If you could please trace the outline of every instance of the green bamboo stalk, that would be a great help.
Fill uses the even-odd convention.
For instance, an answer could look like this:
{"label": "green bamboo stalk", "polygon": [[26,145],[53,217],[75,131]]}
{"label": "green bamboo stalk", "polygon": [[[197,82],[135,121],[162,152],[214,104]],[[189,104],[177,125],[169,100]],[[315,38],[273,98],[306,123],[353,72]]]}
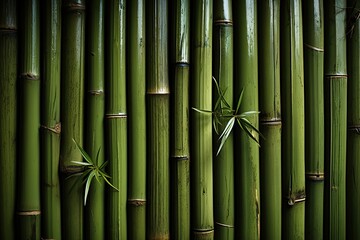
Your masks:
{"label": "green bamboo stalk", "polygon": [[306,187],[307,199],[305,209],[305,235],[306,239],[323,239],[323,213],[324,191],[324,82],[324,27],[323,2],[319,0],[308,0],[303,2],[304,30],[304,63],[305,97],[305,153]]}
{"label": "green bamboo stalk", "polygon": [[333,0],[331,1],[324,1],[325,28],[325,68],[324,72],[325,76],[325,128],[325,173],[328,177],[325,180],[324,229],[324,239],[346,239],[346,152],[347,96],[347,80],[346,57],[346,0]]}
{"label": "green bamboo stalk", "polygon": [[281,110],[280,87],[280,0],[269,0],[265,1],[259,1],[258,9],[259,27],[259,37],[259,95],[260,125],[260,132],[264,135],[264,139],[260,139],[260,175],[261,215],[260,220],[261,228],[260,234],[262,239],[281,239],[281,209],[282,205],[281,178]]}
{"label": "green bamboo stalk", "polygon": [[169,190],[169,159],[170,155],[169,150],[169,94],[168,63],[168,52],[167,48],[168,32],[168,6],[166,0],[155,0],[148,2],[147,6],[148,10],[147,21],[147,37],[148,41],[147,54],[147,99],[148,141],[149,145],[148,150],[149,163],[148,168],[148,180],[149,184],[148,195],[149,205],[147,218],[148,222],[147,234],[149,239],[170,239],[169,204],[170,199]]}
{"label": "green bamboo stalk", "polygon": [[127,239],[127,222],[126,218],[127,194],[127,125],[126,102],[126,77],[125,32],[125,10],[126,8],[124,0],[116,0],[109,3],[107,8],[109,15],[108,19],[107,50],[107,77],[108,81],[106,87],[107,96],[106,101],[106,115],[107,127],[106,138],[107,142],[106,146],[106,158],[109,162],[108,169],[111,177],[110,182],[120,190],[118,191],[110,187],[108,190],[107,222],[108,222],[106,229],[107,239]]}
{"label": "green bamboo stalk", "polygon": [[16,127],[17,117],[17,100],[16,96],[17,86],[17,59],[18,55],[17,44],[17,6],[16,1],[0,1],[0,147],[0,167],[1,171],[0,176],[0,206],[0,239],[15,239],[15,219],[14,214],[15,210],[16,178],[16,139],[17,131]]}
{"label": "green bamboo stalk", "polygon": [[175,239],[190,239],[190,184],[189,137],[189,80],[190,74],[189,70],[190,58],[190,0],[177,0],[174,9],[174,14],[175,26],[174,30],[175,48],[174,53],[175,57],[174,86],[173,108],[174,108],[172,146],[171,155],[174,166],[174,181],[173,185],[174,193],[174,235]]}
{"label": "green bamboo stalk", "polygon": [[[191,132],[192,179],[192,196],[191,200],[192,206],[192,227],[193,235],[192,239],[214,239],[214,233],[213,198],[213,176],[212,141],[212,116],[209,114],[203,114],[193,111],[191,117]],[[194,2],[193,12],[194,20],[194,27],[193,31],[194,35],[193,75],[191,106],[198,109],[208,110],[212,111],[212,44],[213,0],[200,0]]]}
{"label": "green bamboo stalk", "polygon": [[[234,40],[235,38],[234,51],[235,72],[234,79],[234,95],[235,99],[239,99],[240,93],[244,88],[244,93],[241,105],[239,109],[240,112],[251,111],[258,111],[258,67],[257,63],[258,59],[257,52],[257,1],[248,1],[235,1],[234,4],[234,20]],[[235,148],[235,170],[237,177],[235,187],[236,196],[235,201],[239,205],[235,206],[237,218],[236,222],[238,230],[236,234],[236,239],[258,239],[260,232],[260,204],[259,159],[259,150],[258,145],[243,131],[238,129],[233,140],[239,144]],[[258,115],[248,118],[257,129],[258,127]]]}
{"label": "green bamboo stalk", "polygon": [[281,113],[283,117],[282,140],[282,188],[284,200],[283,199],[282,226],[282,238],[287,239],[304,239],[305,229],[305,160],[304,156],[305,152],[304,139],[304,90],[303,49],[302,26],[302,16],[301,1],[297,0],[288,0],[282,2],[281,13],[281,40],[282,44],[281,55],[281,92],[282,90],[281,101],[282,109]]}
{"label": "green bamboo stalk", "polygon": [[[95,161],[96,165],[101,166],[104,162],[104,117],[105,113],[104,94],[104,6],[104,0],[92,0],[87,2],[87,9],[86,36],[87,40],[86,57],[87,84],[86,111],[87,120],[85,126],[85,149],[90,157]],[[88,199],[85,209],[85,226],[84,233],[86,238],[99,240],[105,238],[105,209],[104,192],[105,188],[103,178],[99,182],[95,181],[91,185],[89,192]]]}
{"label": "green bamboo stalk", "polygon": [[17,231],[19,232],[18,239],[40,239],[40,142],[39,132],[40,122],[40,20],[39,1],[35,0],[23,1],[20,13],[21,40],[19,43],[20,56],[19,54],[19,72],[21,84],[20,116],[19,125],[19,144],[20,152],[18,170],[18,199],[17,204],[18,226]]}
{"label": "green bamboo stalk", "polygon": [[360,99],[359,95],[360,89],[360,25],[358,20],[360,5],[357,1],[349,1],[348,4],[349,9],[347,18],[348,50],[347,48],[348,53],[347,58],[349,76],[348,87],[348,109],[347,114],[348,122],[347,151],[346,190],[346,235],[354,239],[360,239],[360,233],[359,228],[360,220],[360,209],[358,206],[359,193],[360,173],[359,157],[360,141],[359,131],[360,121],[360,109],[357,107],[360,106]]}
{"label": "green bamboo stalk", "polygon": [[[234,239],[234,156],[233,133],[230,133],[220,153],[215,157],[214,164],[214,209],[215,231],[215,239]],[[232,0],[214,0],[214,17],[215,31],[214,38],[213,74],[219,85],[221,91],[224,91],[224,98],[229,104],[232,110],[233,100],[233,36],[232,13]],[[216,135],[215,146],[219,147],[220,143],[218,139],[220,135],[224,130],[227,119],[222,119],[223,123]],[[220,97],[215,95],[215,99]]]}
{"label": "green bamboo stalk", "polygon": [[62,125],[60,155],[60,170],[62,174],[61,201],[61,209],[62,239],[83,239],[83,188],[81,183],[75,177],[67,178],[70,174],[80,173],[83,169],[71,161],[82,161],[82,157],[80,152],[76,147],[72,139],[75,139],[79,145],[83,146],[83,127],[84,115],[83,111],[84,105],[84,55],[85,35],[84,28],[85,18],[84,14],[85,6],[83,0],[69,0],[63,2],[62,31],[61,80],[61,121]]}
{"label": "green bamboo stalk", "polygon": [[127,58],[128,62],[127,67],[127,73],[128,121],[128,162],[129,166],[128,187],[128,239],[146,239],[146,165],[147,167],[146,159],[147,155],[146,140],[146,75],[145,68],[146,64],[145,55],[145,46],[146,42],[145,29],[145,0],[133,0],[128,2],[127,7],[127,20],[128,24],[127,33],[128,41],[127,48],[128,49]]}
{"label": "green bamboo stalk", "polygon": [[44,13],[43,20],[44,33],[43,34],[43,46],[42,71],[43,75],[42,90],[42,117],[41,121],[42,125],[41,139],[42,147],[41,155],[42,175],[41,187],[42,191],[42,233],[41,235],[43,239],[61,239],[61,218],[60,185],[58,172],[60,149],[60,133],[61,129],[60,118],[60,65],[61,57],[60,53],[61,49],[61,2],[58,0],[45,1],[42,9]]}

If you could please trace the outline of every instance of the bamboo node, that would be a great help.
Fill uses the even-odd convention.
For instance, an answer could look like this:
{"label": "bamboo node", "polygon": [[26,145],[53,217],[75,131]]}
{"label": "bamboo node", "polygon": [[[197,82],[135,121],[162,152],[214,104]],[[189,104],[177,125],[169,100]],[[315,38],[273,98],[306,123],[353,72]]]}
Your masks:
{"label": "bamboo node", "polygon": [[145,206],[146,204],[146,200],[144,199],[128,199],[128,204],[136,207]]}
{"label": "bamboo node", "polygon": [[34,210],[32,211],[19,211],[18,210],[17,215],[22,216],[36,216],[41,215],[41,211],[39,210]]}
{"label": "bamboo node", "polygon": [[324,178],[324,173],[312,173],[308,172],[310,173],[305,173],[307,179],[311,180],[312,181],[324,181],[325,177]]}
{"label": "bamboo node", "polygon": [[356,132],[355,133],[360,135],[360,125],[349,125],[348,128],[349,132],[350,131]]}
{"label": "bamboo node", "polygon": [[108,119],[114,119],[123,118],[127,118],[127,114],[125,113],[113,113],[111,114],[105,114],[105,118]]}
{"label": "bamboo node", "polygon": [[233,21],[231,20],[226,19],[222,19],[220,20],[215,20],[214,22],[216,26],[222,25],[223,26],[231,26],[233,25]]}
{"label": "bamboo node", "polygon": [[17,33],[17,29],[15,28],[0,28],[0,33],[6,34]]}
{"label": "bamboo node", "polygon": [[214,229],[193,229],[193,235],[194,235],[201,238],[208,239],[207,237],[212,236],[213,236],[214,232]]}
{"label": "bamboo node", "polygon": [[38,75],[31,73],[24,73],[20,74],[20,79],[29,80],[39,80],[39,75]]}
{"label": "bamboo node", "polygon": [[230,228],[234,228],[234,225],[230,225],[222,223],[216,222],[215,223],[215,224],[221,226],[221,227]]}
{"label": "bamboo node", "polygon": [[324,76],[326,77],[324,78],[329,79],[339,79],[346,78],[349,76],[345,74],[328,74]]}
{"label": "bamboo node", "polygon": [[306,200],[306,196],[305,193],[301,192],[298,193],[293,195],[292,194],[289,198],[288,196],[288,205],[291,206],[295,205],[297,203],[304,202]]}
{"label": "bamboo node", "polygon": [[173,159],[177,161],[185,161],[189,160],[189,157],[187,156],[172,156]]}
{"label": "bamboo node", "polygon": [[176,62],[175,65],[177,67],[183,68],[187,68],[190,67],[190,63],[186,61],[178,61],[180,62]]}
{"label": "bamboo node", "polygon": [[56,123],[55,126],[51,127],[45,126],[46,125],[42,125],[39,127],[45,130],[47,130],[56,134],[60,134],[61,132],[61,123],[59,122],[60,123]]}
{"label": "bamboo node", "polygon": [[305,46],[310,49],[320,52],[324,52],[324,49],[320,48],[318,48],[309,44],[304,43],[304,47]]}
{"label": "bamboo node", "polygon": [[149,90],[151,91],[147,91],[147,95],[169,95],[170,93],[170,92],[166,90],[153,91]]}
{"label": "bamboo node", "polygon": [[65,5],[64,6],[64,10],[69,11],[84,11],[85,9],[85,5],[80,3],[69,3]]}
{"label": "bamboo node", "polygon": [[275,125],[273,126],[278,125],[282,125],[282,123],[281,119],[275,118],[277,119],[266,120],[268,119],[260,120],[260,124],[263,125]]}
{"label": "bamboo node", "polygon": [[89,90],[88,93],[92,95],[103,95],[104,93],[104,91],[102,90]]}

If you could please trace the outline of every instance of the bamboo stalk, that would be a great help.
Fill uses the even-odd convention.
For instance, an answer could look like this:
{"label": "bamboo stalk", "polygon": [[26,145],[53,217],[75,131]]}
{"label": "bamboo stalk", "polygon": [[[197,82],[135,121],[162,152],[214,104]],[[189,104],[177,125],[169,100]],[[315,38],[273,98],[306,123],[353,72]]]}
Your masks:
{"label": "bamboo stalk", "polygon": [[41,153],[42,173],[42,180],[41,184],[42,194],[42,231],[41,235],[43,239],[61,239],[61,218],[60,185],[58,172],[60,149],[60,133],[61,129],[60,118],[60,65],[61,57],[60,53],[61,49],[61,2],[58,0],[45,1],[42,9],[45,14],[43,17],[43,25],[44,29],[43,40],[43,46],[42,71],[43,75],[42,90],[42,109],[43,109],[41,122],[42,124],[42,149]]}
{"label": "bamboo stalk", "polygon": [[[214,209],[215,231],[215,239],[234,239],[234,156],[233,133],[230,133],[220,153],[215,157],[214,164]],[[232,110],[233,102],[233,36],[232,13],[232,1],[216,0],[214,3],[214,17],[215,31],[214,40],[213,73],[218,82],[221,91],[224,91],[224,98],[229,104]],[[220,142],[218,138],[225,128],[227,119],[222,119],[223,123],[219,130],[219,135],[217,133],[214,145],[219,147]],[[220,96],[215,96],[215,100]]]}
{"label": "bamboo stalk", "polygon": [[307,239],[323,239],[323,217],[324,185],[324,85],[323,81],[324,77],[324,27],[323,2],[318,0],[312,0],[303,2],[304,30],[304,54],[305,100],[305,149],[306,185],[307,199],[305,209],[305,235]]}
{"label": "bamboo stalk", "polygon": [[18,226],[17,231],[19,232],[18,239],[40,239],[40,149],[39,138],[40,116],[40,22],[39,1],[33,0],[23,1],[20,14],[21,41],[19,42],[20,56],[19,73],[21,81],[21,99],[19,102],[21,110],[19,124],[19,148],[18,181],[18,199],[17,204]]}
{"label": "bamboo stalk", "polygon": [[[252,111],[258,111],[258,67],[257,63],[258,59],[257,50],[257,1],[235,1],[233,11],[237,13],[234,17],[234,38],[235,42],[234,47],[234,66],[235,71],[234,80],[234,96],[236,100],[240,97],[240,92],[244,89],[244,93],[239,112]],[[237,217],[236,222],[236,226],[239,230],[236,234],[236,239],[258,239],[260,232],[260,204],[259,159],[259,152],[258,145],[243,131],[238,128],[233,140],[238,144],[235,148],[235,169],[237,179],[235,181],[235,191],[237,194],[234,201],[238,203],[235,207]],[[258,127],[258,115],[250,117],[249,119],[257,129]]]}
{"label": "bamboo stalk", "polygon": [[282,44],[281,59],[281,88],[282,92],[281,99],[283,121],[282,136],[282,189],[284,198],[283,203],[282,228],[282,237],[285,239],[304,239],[305,209],[305,188],[304,127],[304,110],[303,49],[302,26],[302,16],[301,1],[295,0],[289,0],[283,2],[281,9],[281,40]]}
{"label": "bamboo stalk", "polygon": [[346,32],[345,28],[346,24],[346,0],[337,0],[335,1],[324,1],[325,22],[329,24],[325,25],[325,84],[325,156],[325,175],[329,176],[325,178],[324,233],[324,238],[339,239],[346,239],[346,176],[346,125],[347,119],[346,115],[347,107],[347,80],[346,57]]}
{"label": "bamboo stalk", "polygon": [[17,114],[17,59],[18,55],[17,44],[17,5],[16,1],[0,1],[0,147],[0,167],[1,171],[0,176],[0,206],[0,239],[15,239],[15,218],[14,214],[15,210],[16,180],[16,142],[17,128],[16,130]]}
{"label": "bamboo stalk", "polygon": [[175,26],[174,30],[175,48],[173,54],[175,55],[174,88],[173,106],[174,110],[174,116],[172,120],[173,124],[172,146],[171,155],[174,167],[174,181],[173,185],[174,193],[174,234],[175,239],[190,239],[190,170],[189,147],[189,103],[190,49],[190,0],[177,0],[174,9],[174,18]]}
{"label": "bamboo stalk", "polygon": [[[87,91],[86,104],[86,114],[87,120],[85,126],[85,148],[89,156],[100,166],[104,163],[104,117],[105,113],[104,94],[104,6],[104,0],[92,0],[87,3],[88,10],[87,12],[88,16],[86,24],[86,36],[88,44],[86,50]],[[105,239],[105,203],[104,198],[105,182],[100,178],[100,182],[94,181],[89,190],[88,200],[85,209],[85,227],[84,232],[86,239]]]}
{"label": "bamboo stalk", "polygon": [[[211,115],[198,113],[193,111],[191,117],[191,144],[192,148],[191,152],[192,160],[192,195],[191,199],[192,203],[192,228],[193,234],[192,239],[213,239],[214,235],[213,196],[213,178],[212,173],[213,169],[212,152],[212,119]],[[213,0],[203,0],[194,2],[193,14],[194,18],[194,26],[193,30],[194,36],[193,49],[194,53],[193,58],[193,82],[191,86],[192,90],[191,106],[198,109],[211,110],[212,106],[212,40]]]}
{"label": "bamboo stalk", "polygon": [[110,182],[120,190],[118,191],[112,188],[108,188],[108,206],[106,210],[108,223],[106,229],[107,239],[127,239],[127,222],[126,218],[127,192],[127,124],[126,101],[126,76],[125,33],[125,10],[126,8],[124,0],[110,1],[107,8],[109,15],[108,19],[107,50],[107,77],[108,81],[106,87],[107,96],[106,101],[106,123],[107,128],[106,137],[107,142],[106,146],[106,157],[109,162],[108,169],[111,177]]}
{"label": "bamboo stalk", "polygon": [[260,218],[261,230],[260,234],[262,239],[281,239],[281,209],[282,205],[281,180],[281,114],[280,81],[280,1],[269,0],[265,1],[259,1],[258,9],[259,13],[259,73],[259,99],[260,121],[260,132],[264,135],[264,139],[260,139],[260,174],[261,216]]}
{"label": "bamboo stalk", "polygon": [[359,128],[360,124],[360,112],[358,107],[360,104],[359,91],[360,93],[360,65],[359,61],[360,53],[360,27],[358,19],[359,14],[360,4],[356,1],[349,1],[347,6],[351,7],[347,13],[351,13],[347,16],[348,52],[347,58],[349,75],[348,88],[348,106],[347,110],[348,126],[347,147],[346,192],[346,235],[356,239],[360,238],[359,223],[360,225],[360,213],[358,205],[359,194],[360,168],[359,162],[358,160],[360,156],[359,152],[360,146]]}
{"label": "bamboo stalk", "polygon": [[146,38],[145,33],[145,0],[133,0],[128,2],[127,7],[127,21],[129,24],[127,35],[128,39],[127,68],[127,73],[128,121],[128,167],[129,171],[128,182],[128,239],[146,239],[146,168],[147,164],[146,160],[147,156],[146,137],[146,74],[145,70],[146,66],[145,53]]}
{"label": "bamboo stalk", "polygon": [[79,0],[71,1],[63,1],[62,32],[62,40],[61,77],[61,121],[62,125],[60,155],[60,170],[62,174],[61,201],[62,239],[83,239],[83,188],[80,182],[74,177],[70,178],[65,178],[71,174],[80,173],[83,169],[71,161],[82,161],[82,157],[72,139],[75,139],[79,145],[83,146],[83,127],[84,115],[83,111],[84,103],[84,41],[85,37],[84,28],[84,17],[85,6],[83,1]]}
{"label": "bamboo stalk", "polygon": [[168,51],[167,47],[168,27],[167,23],[168,17],[168,6],[166,0],[155,0],[148,3],[147,28],[147,37],[148,41],[147,54],[147,106],[148,134],[147,139],[149,144],[148,151],[149,162],[148,169],[148,181],[149,183],[148,196],[149,203],[148,214],[147,234],[149,239],[170,239],[169,224],[169,203],[170,199],[169,190],[169,159],[170,155],[169,150],[169,94],[168,63]]}

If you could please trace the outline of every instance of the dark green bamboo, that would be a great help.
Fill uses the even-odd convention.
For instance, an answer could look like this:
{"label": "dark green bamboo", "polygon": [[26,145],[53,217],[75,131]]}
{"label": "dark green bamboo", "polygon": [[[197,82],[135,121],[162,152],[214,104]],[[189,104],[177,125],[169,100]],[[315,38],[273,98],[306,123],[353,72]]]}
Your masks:
{"label": "dark green bamboo", "polygon": [[189,147],[189,97],[190,43],[190,0],[177,0],[174,9],[175,27],[174,31],[175,47],[175,60],[174,85],[173,108],[174,110],[172,144],[171,155],[174,167],[173,187],[174,191],[174,235],[175,239],[190,239],[190,170]]}
{"label": "dark green bamboo", "polygon": [[360,135],[360,110],[358,106],[360,106],[360,56],[360,25],[358,19],[360,7],[360,2],[351,0],[348,3],[347,29],[348,47],[347,54],[348,52],[347,59],[349,76],[348,85],[348,106],[347,110],[348,126],[347,149],[346,191],[346,235],[354,239],[360,239],[360,233],[359,228],[360,222],[360,214],[359,201],[360,193],[359,189],[360,183],[360,167],[358,159],[360,158]]}
{"label": "dark green bamboo", "polygon": [[17,59],[18,55],[17,44],[17,6],[16,1],[0,1],[0,147],[0,170],[1,168],[0,178],[0,239],[15,239],[15,206],[16,172],[16,139],[17,131],[16,127],[17,117]]}
{"label": "dark green bamboo", "polygon": [[125,31],[125,12],[126,8],[124,0],[113,0],[108,5],[107,11],[109,14],[108,18],[107,51],[107,66],[106,110],[107,132],[106,141],[106,158],[109,162],[108,169],[111,177],[110,181],[119,191],[109,187],[108,190],[107,222],[106,233],[107,239],[127,239],[127,221],[126,217],[127,203],[127,124],[126,101],[126,78]]}
{"label": "dark green bamboo", "polygon": [[259,56],[258,60],[259,64],[259,99],[260,121],[260,132],[264,135],[264,139],[260,139],[260,181],[261,209],[260,222],[261,226],[260,230],[261,239],[281,239],[281,209],[282,205],[281,178],[281,110],[280,87],[280,0],[268,0],[264,1],[259,1],[258,9],[259,28],[258,32],[259,36]]}
{"label": "dark green bamboo", "polygon": [[[192,195],[191,199],[192,207],[192,230],[193,234],[192,239],[214,239],[214,233],[213,198],[213,176],[212,141],[212,116],[209,114],[205,114],[192,111],[191,116],[191,132],[192,180]],[[213,0],[199,0],[194,2],[193,11],[194,26],[193,33],[194,33],[193,48],[194,53],[193,58],[193,75],[191,89],[192,87],[191,96],[192,94],[191,106],[198,109],[207,110],[212,110],[212,52],[213,10]]]}
{"label": "dark green bamboo", "polygon": [[43,41],[42,64],[42,101],[41,135],[42,139],[41,143],[42,149],[41,153],[42,177],[41,185],[42,193],[42,225],[41,235],[43,239],[61,239],[61,218],[60,185],[58,171],[59,173],[60,137],[61,126],[60,121],[60,78],[61,46],[61,2],[57,0],[43,2],[43,9],[44,14],[42,20],[44,29],[42,37]]}
{"label": "dark green bamboo", "polygon": [[301,1],[297,0],[288,0],[282,2],[281,9],[281,40],[282,44],[280,60],[281,62],[281,98],[283,126],[282,131],[282,189],[283,195],[282,238],[287,239],[304,239],[305,229],[305,160],[304,156],[305,152],[304,131],[304,91],[303,48],[302,25],[302,16]]}
{"label": "dark green bamboo", "polygon": [[304,73],[305,95],[305,154],[306,186],[306,193],[307,197],[305,209],[305,235],[306,239],[323,239],[323,213],[324,191],[324,98],[324,28],[323,1],[319,0],[308,0],[303,2],[304,30],[304,60]]}
{"label": "dark green bamboo", "polygon": [[325,29],[324,41],[325,45],[325,68],[324,72],[325,76],[324,90],[325,100],[325,176],[326,174],[325,183],[324,226],[324,239],[346,239],[346,168],[346,158],[347,106],[347,80],[346,57],[346,0],[333,0],[331,1],[324,1]]}
{"label": "dark green bamboo", "polygon": [[61,122],[62,126],[61,135],[60,158],[60,170],[62,174],[61,201],[61,209],[62,239],[78,240],[83,238],[83,200],[84,192],[81,182],[77,181],[77,177],[67,178],[69,174],[80,173],[82,169],[71,161],[82,161],[82,157],[72,139],[75,139],[80,146],[83,146],[84,96],[84,44],[85,35],[84,28],[85,18],[84,14],[85,6],[82,0],[69,1],[62,2],[62,36],[61,75]]}
{"label": "dark green bamboo", "polygon": [[[234,98],[236,104],[242,90],[245,90],[239,112],[254,111],[258,111],[258,84],[257,21],[257,1],[245,0],[247,1],[234,1],[234,17],[234,50],[234,67],[235,71],[234,80]],[[236,234],[236,239],[258,239],[260,232],[260,204],[259,159],[259,150],[258,145],[243,131],[239,129],[234,137],[235,147],[235,172],[237,178],[235,188],[236,195],[234,201],[238,204],[235,206],[237,217],[236,222],[238,231]],[[248,119],[258,129],[258,115]]]}
{"label": "dark green bamboo", "polygon": [[[215,232],[215,239],[234,239],[234,150],[233,133],[230,133],[220,152],[214,159],[214,210]],[[213,59],[213,74],[218,83],[220,88],[224,93],[224,97],[233,110],[233,40],[232,5],[232,0],[214,0],[214,25],[215,32],[214,36]],[[222,119],[223,124],[219,129],[219,134],[215,134],[214,144],[218,149],[220,142],[218,138],[223,131],[229,119]],[[220,97],[216,94],[213,94],[214,100]]]}
{"label": "dark green bamboo", "polygon": [[[104,141],[104,117],[105,113],[104,94],[104,25],[104,0],[91,0],[86,3],[87,9],[86,36],[87,40],[86,57],[86,79],[87,83],[86,88],[86,113],[85,134],[85,149],[91,158],[99,166],[103,165],[105,148]],[[105,238],[105,203],[104,199],[105,181],[101,180],[100,182],[94,181],[91,185],[85,209],[85,225],[84,234],[87,239],[101,240]]]}
{"label": "dark green bamboo", "polygon": [[128,123],[128,162],[129,166],[128,189],[128,239],[146,239],[146,167],[147,165],[146,160],[147,156],[146,143],[146,77],[145,67],[146,65],[145,54],[145,46],[146,42],[145,29],[145,0],[130,0],[127,5],[127,20],[128,24],[127,33],[127,51],[127,58],[128,62],[127,67],[127,73]]}
{"label": "dark green bamboo", "polygon": [[20,95],[22,99],[19,101],[21,112],[19,122],[19,159],[17,185],[18,183],[17,204],[18,226],[16,229],[19,234],[17,239],[40,239],[40,142],[39,132],[40,124],[40,21],[39,0],[28,0],[22,2],[21,10],[19,15],[21,39],[19,43],[19,72],[21,91]]}
{"label": "dark green bamboo", "polygon": [[147,234],[149,239],[170,239],[169,205],[170,199],[169,190],[169,159],[170,155],[169,150],[169,95],[168,62],[168,47],[167,43],[168,39],[168,6],[166,0],[154,0],[148,2],[147,9],[148,9],[147,22],[147,37],[148,41],[147,52],[147,106],[148,134],[147,139],[149,144],[148,151],[149,164],[148,165],[148,202],[149,206],[147,216]]}

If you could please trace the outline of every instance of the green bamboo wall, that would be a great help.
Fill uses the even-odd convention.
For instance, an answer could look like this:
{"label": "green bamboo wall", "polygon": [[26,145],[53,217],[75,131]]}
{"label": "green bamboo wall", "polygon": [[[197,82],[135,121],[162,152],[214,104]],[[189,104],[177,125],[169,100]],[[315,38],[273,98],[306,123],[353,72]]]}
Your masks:
{"label": "green bamboo wall", "polygon": [[360,3],[355,0],[258,0],[233,1],[229,0],[63,0],[0,0],[0,239],[261,239],[358,239],[360,235],[360,177],[360,63]]}

